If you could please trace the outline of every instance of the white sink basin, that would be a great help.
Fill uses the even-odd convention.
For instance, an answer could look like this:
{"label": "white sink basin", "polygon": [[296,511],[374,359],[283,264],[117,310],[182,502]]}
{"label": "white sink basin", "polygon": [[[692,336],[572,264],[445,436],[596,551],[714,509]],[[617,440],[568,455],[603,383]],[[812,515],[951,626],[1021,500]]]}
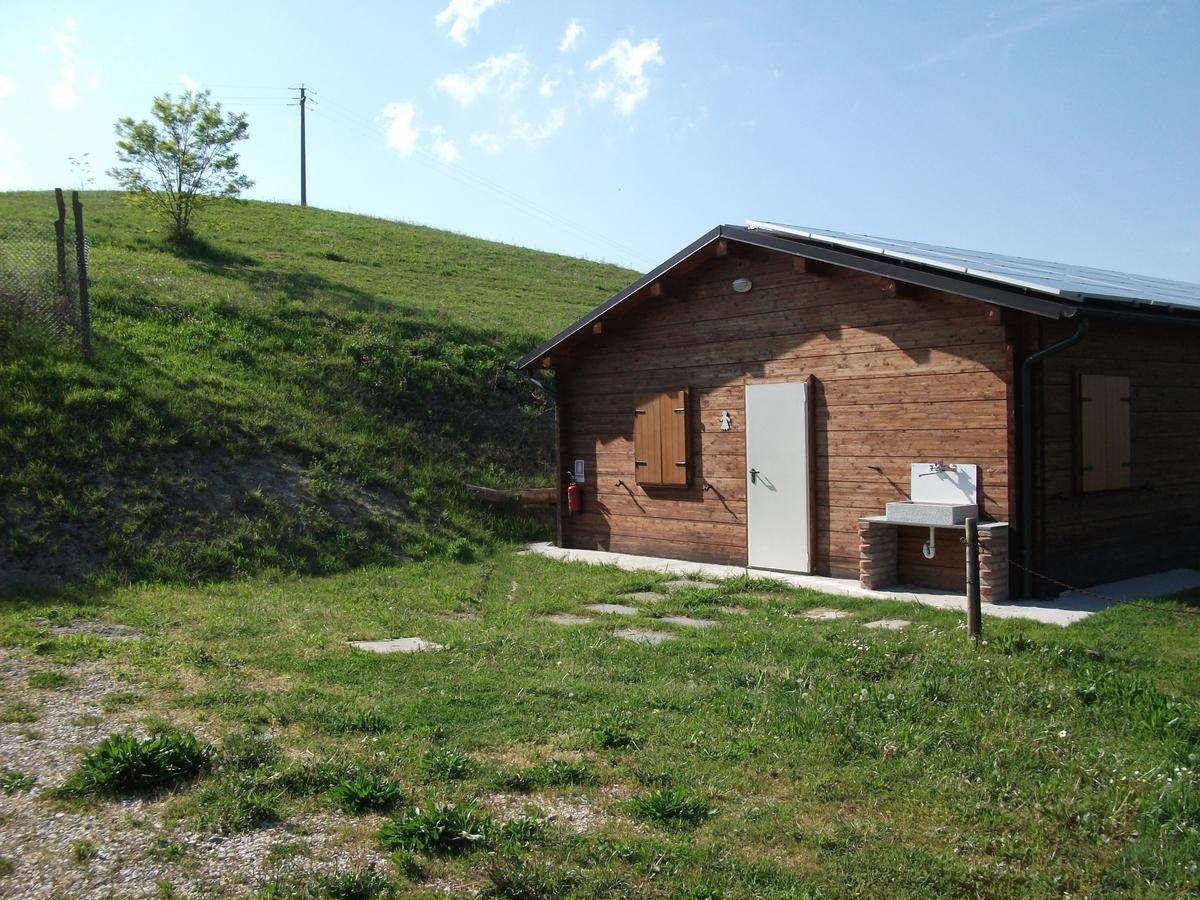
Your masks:
{"label": "white sink basin", "polygon": [[950,526],[963,524],[967,518],[978,517],[978,507],[974,504],[964,504],[925,502],[888,502],[886,506],[886,520],[894,523],[933,526]]}

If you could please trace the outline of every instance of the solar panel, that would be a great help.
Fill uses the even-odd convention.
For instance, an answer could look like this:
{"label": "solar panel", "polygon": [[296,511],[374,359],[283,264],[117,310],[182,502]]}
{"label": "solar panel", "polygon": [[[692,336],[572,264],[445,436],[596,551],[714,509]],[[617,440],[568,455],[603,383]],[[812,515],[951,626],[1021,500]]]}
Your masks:
{"label": "solar panel", "polygon": [[1200,311],[1200,284],[1129,274],[1113,271],[920,243],[750,220],[746,227],[783,237],[803,239],[972,276],[984,280],[1078,300],[1104,300]]}

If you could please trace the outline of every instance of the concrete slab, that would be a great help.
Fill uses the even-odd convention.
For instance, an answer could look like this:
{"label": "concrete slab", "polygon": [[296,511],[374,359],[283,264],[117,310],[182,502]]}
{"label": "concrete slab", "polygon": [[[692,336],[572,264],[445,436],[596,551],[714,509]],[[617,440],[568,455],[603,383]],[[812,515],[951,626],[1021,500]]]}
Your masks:
{"label": "concrete slab", "polygon": [[677,579],[665,582],[663,586],[672,589],[715,590],[720,586],[712,582],[684,578],[686,579]]}
{"label": "concrete slab", "polygon": [[724,614],[744,616],[749,614],[749,610],[743,607],[731,606],[719,606],[718,610]]}
{"label": "concrete slab", "polygon": [[434,642],[418,637],[368,641],[346,641],[349,646],[369,652],[380,654],[388,654],[399,653],[404,654],[442,650],[442,646]]}
{"label": "concrete slab", "polygon": [[637,608],[625,605],[604,603],[586,605],[585,608],[598,613],[625,615],[636,615],[640,612]]}
{"label": "concrete slab", "polygon": [[666,595],[662,593],[653,591],[638,591],[620,595],[619,599],[627,600],[633,602],[658,602],[666,599]]}
{"label": "concrete slab", "polygon": [[863,627],[868,628],[886,630],[901,630],[910,624],[910,620],[900,619],[882,619],[865,623],[864,622]]}
{"label": "concrete slab", "polygon": [[[739,567],[699,563],[691,561],[596,551],[559,548],[548,542],[528,544],[527,552],[558,560],[600,565],[612,565],[627,571],[646,571],[719,580],[747,576],[772,580],[789,587],[806,589],[829,595],[914,603],[966,614],[965,594],[900,585],[886,590],[867,590],[855,580],[811,575],[800,575]],[[1065,627],[1128,599],[1149,599],[1200,588],[1200,569],[1175,569],[1152,575],[1089,588],[1086,595],[1068,593],[1048,601],[1012,601],[983,604],[982,612],[987,617],[1024,619]]]}
{"label": "concrete slab", "polygon": [[719,624],[718,620],[700,619],[679,615],[657,617],[656,621],[692,628],[707,628]]}
{"label": "concrete slab", "polygon": [[657,645],[676,637],[673,633],[642,628],[628,628],[619,630],[613,633],[617,637],[631,642],[650,645]]}
{"label": "concrete slab", "polygon": [[591,618],[568,613],[559,613],[543,616],[543,620],[559,625],[566,626],[573,626],[589,624],[593,621]]}
{"label": "concrete slab", "polygon": [[836,620],[846,618],[852,615],[850,612],[845,610],[825,607],[820,607],[807,610],[799,614],[800,617],[817,620]]}

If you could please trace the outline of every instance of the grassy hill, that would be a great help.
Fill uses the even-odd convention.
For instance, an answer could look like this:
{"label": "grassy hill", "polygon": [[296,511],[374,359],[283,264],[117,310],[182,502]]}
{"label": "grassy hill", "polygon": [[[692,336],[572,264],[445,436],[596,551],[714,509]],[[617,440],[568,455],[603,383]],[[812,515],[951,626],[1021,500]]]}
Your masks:
{"label": "grassy hill", "polygon": [[[222,202],[201,223],[203,240],[181,252],[165,244],[154,221],[110,192],[84,195],[89,237],[96,365],[86,366],[74,350],[0,324],[0,582],[35,575],[109,583],[150,580],[191,581],[270,572],[324,573],[355,565],[444,553],[464,557],[496,540],[536,535],[542,525],[481,510],[461,490],[464,479],[499,485],[545,482],[551,474],[549,399],[510,368],[521,353],[629,281],[633,274],[617,267],[547,254],[396,222],[276,204]],[[0,193],[0,221],[50,222],[55,215],[49,193]]]}

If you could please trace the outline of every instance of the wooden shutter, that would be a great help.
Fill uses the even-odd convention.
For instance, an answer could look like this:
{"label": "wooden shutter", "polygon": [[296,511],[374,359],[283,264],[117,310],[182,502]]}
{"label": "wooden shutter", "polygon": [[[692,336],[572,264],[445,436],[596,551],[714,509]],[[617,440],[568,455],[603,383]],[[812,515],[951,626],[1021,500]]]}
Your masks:
{"label": "wooden shutter", "polygon": [[1130,488],[1131,482],[1130,382],[1128,376],[1088,375],[1082,373],[1079,377],[1080,424],[1079,433],[1080,484],[1083,492],[1090,492]]}
{"label": "wooden shutter", "polygon": [[635,395],[634,430],[635,480],[640,484],[660,484],[662,475],[661,454],[660,406],[658,394]]}
{"label": "wooden shutter", "polygon": [[634,435],[635,479],[638,484],[655,485],[686,486],[690,483],[688,390],[634,395]]}
{"label": "wooden shutter", "polygon": [[686,486],[689,482],[688,429],[688,390],[680,390],[664,393],[660,398],[660,429],[662,437],[661,453],[662,483],[667,485]]}

